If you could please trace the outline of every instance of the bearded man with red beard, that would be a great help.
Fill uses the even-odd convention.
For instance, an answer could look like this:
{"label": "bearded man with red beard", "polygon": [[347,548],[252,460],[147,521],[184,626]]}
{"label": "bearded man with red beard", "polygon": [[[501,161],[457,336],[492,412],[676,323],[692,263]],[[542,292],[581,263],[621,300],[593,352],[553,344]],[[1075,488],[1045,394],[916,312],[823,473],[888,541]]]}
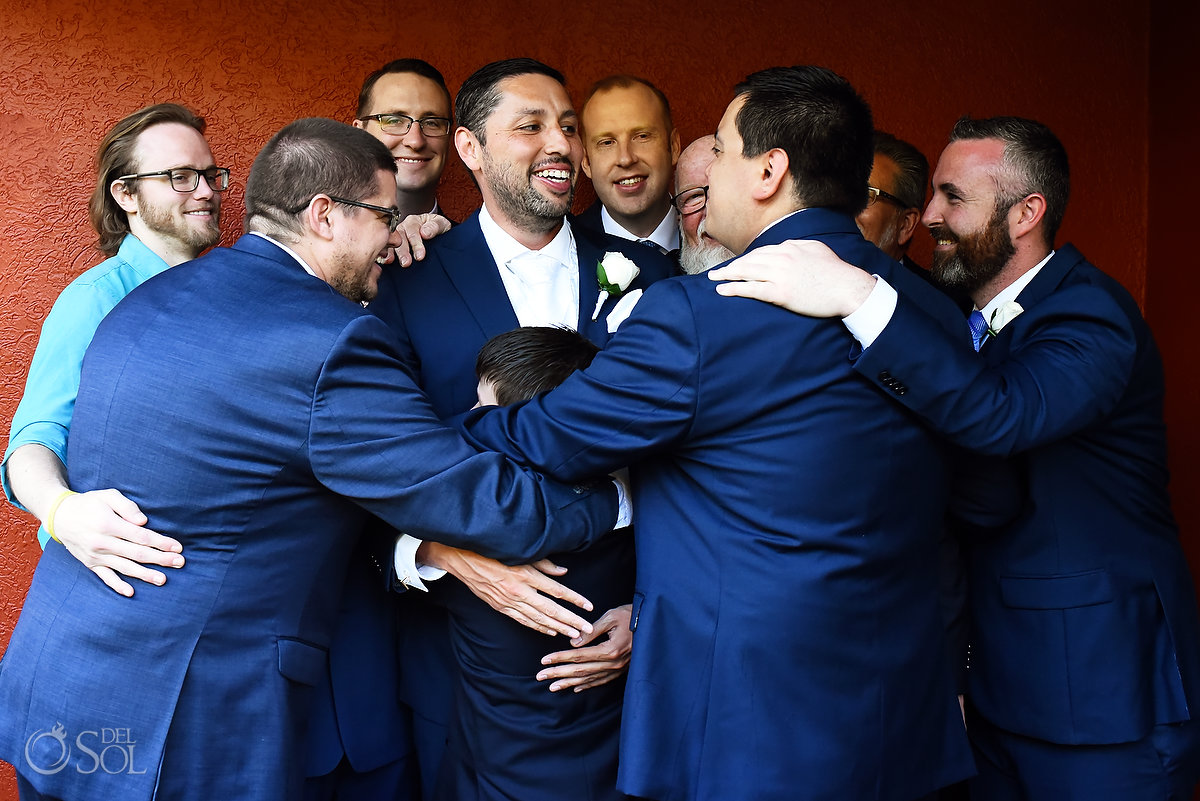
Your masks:
{"label": "bearded man with red beard", "polygon": [[84,353],[102,319],[124,296],[152,276],[195,257],[218,242],[222,194],[229,187],[230,171],[217,166],[204,135],[206,121],[181,105],[166,103],[145,107],[116,122],[100,143],[96,158],[97,180],[89,204],[90,220],[99,238],[96,246],[107,258],[75,279],[60,294],[43,325],[27,379],[26,390],[14,417],[2,470],[4,490],[11,503],[33,514],[40,521],[39,538],[43,548],[52,535],[115,591],[131,597],[134,589],[122,576],[161,585],[166,577],[154,567],[181,567],[180,543],[142,527],[147,520],[134,503],[113,489],[74,495],[67,484],[66,449]]}
{"label": "bearded man with red beard", "polygon": [[1167,493],[1163,368],[1157,347],[1136,302],[1122,286],[1092,265],[1071,245],[1053,246],[1070,192],[1067,153],[1056,136],[1041,123],[1014,117],[958,121],[933,175],[933,197],[923,217],[935,240],[934,278],[971,296],[970,339],[949,337],[911,300],[878,279],[822,253],[779,250],[710,274],[714,280],[740,280],[717,288],[723,294],[761,298],[813,316],[841,316],[864,349],[854,359],[855,370],[955,443],[977,454],[1009,457],[1023,479],[1026,498],[1019,517],[973,544],[968,555],[972,628],[965,717],[980,775],[970,783],[973,801],[1050,801],[1190,798],[1200,772],[1200,730],[1192,712],[1200,702],[1200,633],[1195,594]]}

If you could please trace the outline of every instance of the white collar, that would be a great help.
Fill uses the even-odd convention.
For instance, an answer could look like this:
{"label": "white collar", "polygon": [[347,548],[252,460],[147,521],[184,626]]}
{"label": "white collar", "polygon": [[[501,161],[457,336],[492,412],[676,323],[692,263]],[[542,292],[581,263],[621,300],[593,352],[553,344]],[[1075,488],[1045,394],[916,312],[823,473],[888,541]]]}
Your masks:
{"label": "white collar", "polygon": [[264,233],[256,231],[250,231],[249,234],[262,238],[278,247],[294,258],[303,268],[309,275],[319,278],[310,266],[293,250],[283,243]]}
{"label": "white collar", "polygon": [[[501,228],[488,211],[485,203],[479,210],[479,224],[486,243],[497,265],[502,267],[518,257],[534,251],[526,247]],[[549,257],[570,268],[575,269],[574,240],[569,222],[564,219],[562,226],[553,239],[537,252]]]}
{"label": "white collar", "polygon": [[1015,300],[1023,290],[1033,279],[1053,256],[1056,251],[1052,250],[1046,257],[1002,290],[980,310],[986,320],[990,322],[994,314],[1002,305]]}
{"label": "white collar", "polygon": [[601,218],[603,229],[606,233],[628,240],[637,241],[648,239],[667,251],[679,249],[680,245],[680,233],[675,211],[673,207],[669,208],[666,214],[652,233],[647,237],[639,237],[626,229],[612,217],[607,208],[601,205]]}

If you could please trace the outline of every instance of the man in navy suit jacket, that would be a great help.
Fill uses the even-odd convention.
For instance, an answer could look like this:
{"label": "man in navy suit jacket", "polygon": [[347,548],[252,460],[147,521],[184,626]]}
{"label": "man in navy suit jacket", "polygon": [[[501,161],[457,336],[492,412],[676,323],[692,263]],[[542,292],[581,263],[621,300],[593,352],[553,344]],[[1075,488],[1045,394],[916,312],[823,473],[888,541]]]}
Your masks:
{"label": "man in navy suit jacket", "polygon": [[[370,538],[364,538],[351,561],[330,656],[327,680],[314,689],[308,736],[305,801],[410,801],[418,796],[418,775],[409,713],[398,698],[397,633],[394,616],[394,595],[370,559]],[[397,206],[404,216],[438,212],[436,193],[449,154],[452,98],[441,73],[426,61],[411,58],[391,61],[369,74],[363,82],[353,125],[370,133],[389,149],[396,163]]]}
{"label": "man in navy suit jacket", "polygon": [[[898,293],[847,265],[825,264],[808,271],[787,256],[776,284],[727,285],[729,293],[769,295],[804,313],[839,314],[857,310],[853,324],[864,347],[855,370],[956,442],[979,453],[1009,456],[1025,477],[1027,500],[1020,516],[996,536],[973,542],[969,556],[970,605],[973,620],[968,719],[980,773],[972,785],[972,799],[1189,799],[1200,768],[1200,742],[1191,710],[1200,702],[1200,628],[1193,586],[1170,508],[1167,486],[1162,367],[1156,346],[1136,303],[1117,282],[1090,265],[1072,245],[1051,249],[1070,193],[1067,155],[1048,128],[1025,118],[960,119],[935,170],[933,198],[923,216],[935,239],[934,276],[942,283],[970,294],[976,307],[971,328],[978,355],[967,344],[966,333],[947,337],[902,287]],[[769,278],[775,272],[741,266],[732,277]]]}
{"label": "man in navy suit jacket", "polygon": [[[601,347],[648,284],[671,273],[670,261],[648,247],[583,230],[564,219],[573,199],[582,153],[576,115],[559,72],[532,59],[510,59],[483,66],[464,82],[456,101],[456,147],[483,195],[483,208],[450,231],[428,243],[425,261],[411,269],[386,271],[371,307],[395,332],[418,385],[429,394],[434,410],[443,418],[470,410],[476,399],[475,359],[487,339],[522,325],[562,325],[573,328]],[[400,602],[402,653],[402,695],[413,707],[424,795],[431,799],[451,714],[453,661],[444,609],[422,600],[420,593],[408,593]],[[613,292],[601,290],[596,270],[610,252],[623,255],[640,267],[639,274]],[[607,655],[603,644],[582,649],[572,657],[623,666],[627,646]],[[627,611],[598,620],[596,626],[628,641]],[[550,677],[571,683],[572,664],[549,667]],[[447,564],[464,581],[470,574]],[[490,576],[503,566],[492,565]]]}
{"label": "man in navy suit jacket", "polygon": [[235,244],[145,282],[104,319],[85,358],[68,450],[71,487],[118,487],[146,513],[151,525],[182,542],[189,558],[164,587],[145,586],[131,599],[120,597],[54,541],[44,553],[0,670],[0,754],[17,768],[23,798],[187,798],[296,799],[302,789],[303,765],[298,746],[308,708],[309,688],[321,679],[347,557],[369,511],[402,528],[501,557],[524,559],[584,545],[613,525],[613,497],[549,483],[494,454],[478,454],[438,420],[397,355],[392,335],[360,305],[375,294],[379,257],[402,240],[396,230],[394,164],[385,147],[365,133],[329,120],[302,120],[278,133],[254,162],[246,189],[248,234]]}
{"label": "man in navy suit jacket", "polygon": [[[971,773],[971,758],[945,655],[937,593],[938,537],[947,494],[945,454],[932,434],[853,372],[846,357],[854,343],[842,326],[789,314],[762,304],[723,300],[705,276],[684,276],[655,284],[591,367],[524,405],[473,413],[464,422],[468,435],[561,477],[595,475],[632,460],[637,574],[632,662],[627,683],[618,786],[628,794],[665,801],[681,799],[915,799]],[[796,238],[817,238],[854,263],[889,276],[941,311],[949,331],[956,313],[941,294],[863,240],[852,218],[865,205],[872,129],[869,109],[843,78],[816,66],[755,72],[740,87],[718,126],[706,228],[735,254]]]}

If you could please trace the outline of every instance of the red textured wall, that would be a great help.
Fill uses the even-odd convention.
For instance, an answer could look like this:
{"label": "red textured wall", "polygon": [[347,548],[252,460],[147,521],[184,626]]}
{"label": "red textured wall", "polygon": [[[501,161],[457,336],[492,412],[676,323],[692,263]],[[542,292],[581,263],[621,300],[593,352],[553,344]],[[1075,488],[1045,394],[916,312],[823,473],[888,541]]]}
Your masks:
{"label": "red textured wall", "polygon": [[[209,139],[219,163],[234,168],[235,185],[225,206],[225,243],[240,234],[241,187],[255,152],[276,129],[298,116],[324,115],[349,121],[362,77],[396,56],[420,56],[439,66],[453,88],[483,62],[515,55],[533,55],[563,70],[577,101],[592,81],[618,70],[648,76],[669,95],[684,142],[713,130],[735,81],[754,69],[780,64],[819,63],[845,74],[872,104],[878,126],[913,141],[933,160],[958,115],[1018,114],[1043,120],[1061,136],[1071,156],[1076,179],[1062,235],[1130,288],[1162,331],[1185,293],[1196,288],[1196,267],[1184,258],[1186,228],[1153,222],[1150,187],[1165,187],[1157,202],[1180,203],[1181,159],[1195,132],[1195,67],[1157,47],[1164,42],[1180,54],[1189,52],[1177,6],[1084,0],[1022,5],[1019,20],[1004,3],[933,0],[914,6],[837,0],[608,2],[572,4],[505,0],[414,5],[376,0],[334,0],[328,3],[219,1],[190,5],[132,0],[118,4],[64,0],[0,0],[0,423],[5,430],[18,400],[41,320],[65,283],[98,260],[85,212],[96,142],[116,119],[147,103],[170,100],[188,103],[209,119]],[[1200,510],[1185,490],[1195,486],[1196,468],[1185,468],[1181,456],[1197,444],[1197,423],[1190,419],[1198,392],[1184,340],[1194,338],[1190,325],[1164,344],[1173,396],[1169,408],[1177,479],[1175,493],[1185,533],[1196,531]],[[4,505],[0,517],[0,643],[7,643],[38,553],[30,520]],[[452,216],[464,217],[477,201],[461,163],[452,163],[442,201]],[[1193,125],[1172,129],[1171,103],[1190,112]],[[10,771],[0,772],[0,799],[15,798]],[[928,237],[921,233],[916,257],[928,262]],[[1150,240],[1155,266],[1146,267]]]}

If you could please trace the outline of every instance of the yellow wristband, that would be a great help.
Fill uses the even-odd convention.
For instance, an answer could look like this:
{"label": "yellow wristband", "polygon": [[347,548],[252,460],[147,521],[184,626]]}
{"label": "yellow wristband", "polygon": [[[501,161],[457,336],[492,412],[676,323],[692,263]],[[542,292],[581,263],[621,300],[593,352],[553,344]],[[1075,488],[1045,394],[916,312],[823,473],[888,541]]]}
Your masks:
{"label": "yellow wristband", "polygon": [[62,502],[68,497],[78,493],[69,489],[62,492],[53,502],[47,515],[45,526],[50,538],[61,544],[61,540],[56,535],[54,531],[54,518]]}

